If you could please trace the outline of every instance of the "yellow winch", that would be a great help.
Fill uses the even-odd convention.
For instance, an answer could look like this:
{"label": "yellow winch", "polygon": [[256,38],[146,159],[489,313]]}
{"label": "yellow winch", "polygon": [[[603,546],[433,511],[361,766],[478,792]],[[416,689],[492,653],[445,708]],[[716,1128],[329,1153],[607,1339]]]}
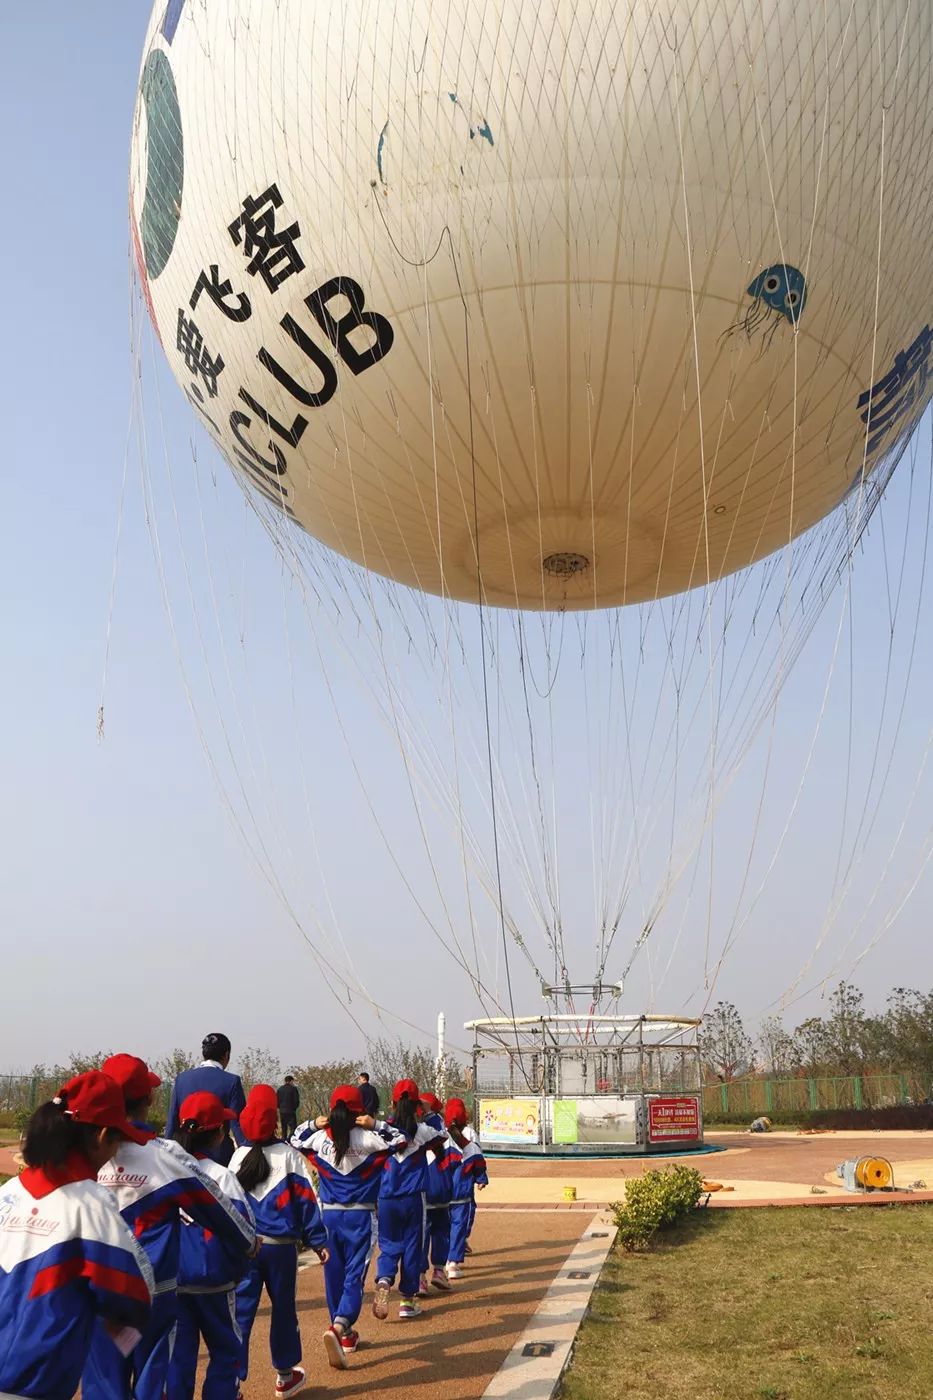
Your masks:
{"label": "yellow winch", "polygon": [[893,1169],[890,1161],[884,1158],[872,1156],[848,1159],[837,1168],[837,1174],[842,1180],[847,1190],[857,1191],[889,1190],[893,1188]]}

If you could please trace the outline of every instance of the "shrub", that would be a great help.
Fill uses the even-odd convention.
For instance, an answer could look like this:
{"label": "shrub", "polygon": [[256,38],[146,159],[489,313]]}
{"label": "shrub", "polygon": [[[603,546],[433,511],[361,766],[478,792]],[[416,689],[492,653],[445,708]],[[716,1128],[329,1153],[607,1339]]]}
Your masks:
{"label": "shrub", "polygon": [[611,1206],[620,1244],[628,1251],[646,1248],[657,1231],[670,1226],[696,1207],[702,1193],[702,1175],[695,1169],[680,1165],[672,1165],[663,1170],[649,1170],[641,1176],[627,1181],[625,1199]]}

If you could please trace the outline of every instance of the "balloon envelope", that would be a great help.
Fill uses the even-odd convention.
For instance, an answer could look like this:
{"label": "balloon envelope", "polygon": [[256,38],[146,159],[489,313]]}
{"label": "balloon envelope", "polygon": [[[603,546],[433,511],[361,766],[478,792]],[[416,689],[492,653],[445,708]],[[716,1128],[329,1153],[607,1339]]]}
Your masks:
{"label": "balloon envelope", "polygon": [[930,398],[933,150],[933,8],[900,0],[777,0],[763,7],[752,0],[600,0],[381,5],[354,0],[229,0],[224,6],[157,0],[147,37],[133,137],[130,220],[145,294],[171,369],[234,469],[315,537],[371,569],[428,592],[522,608],[588,608],[634,602],[687,589],[753,563],[816,523],[905,441]]}

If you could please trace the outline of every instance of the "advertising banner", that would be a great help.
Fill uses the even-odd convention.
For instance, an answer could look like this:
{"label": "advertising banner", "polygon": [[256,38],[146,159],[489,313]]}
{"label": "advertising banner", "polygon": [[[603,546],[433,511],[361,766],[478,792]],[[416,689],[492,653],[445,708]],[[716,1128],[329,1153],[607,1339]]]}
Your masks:
{"label": "advertising banner", "polygon": [[575,1144],[578,1140],[578,1110],[576,1100],[555,1100],[552,1107],[553,1117],[552,1141],[556,1144]]}
{"label": "advertising banner", "polygon": [[478,1132],[481,1142],[491,1144],[500,1143],[535,1144],[540,1143],[540,1100],[532,1098],[510,1099],[482,1099]]}
{"label": "advertising banner", "polygon": [[688,1140],[698,1140],[701,1136],[699,1102],[695,1096],[653,1098],[648,1101],[648,1139],[650,1143],[673,1142]]}

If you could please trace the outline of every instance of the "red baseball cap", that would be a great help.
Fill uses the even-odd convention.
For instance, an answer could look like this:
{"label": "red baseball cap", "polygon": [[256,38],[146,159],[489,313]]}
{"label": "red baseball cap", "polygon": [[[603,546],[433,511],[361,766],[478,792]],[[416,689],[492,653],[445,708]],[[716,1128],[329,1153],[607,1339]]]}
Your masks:
{"label": "red baseball cap", "polygon": [[264,1143],[275,1136],[277,1121],[277,1104],[275,1090],[267,1085],[257,1085],[250,1092],[246,1105],[240,1114],[239,1123],[244,1136],[252,1143]]}
{"label": "red baseball cap", "polygon": [[469,1118],[468,1110],[463,1100],[459,1098],[453,1097],[448,1099],[444,1114],[445,1125],[449,1127],[455,1125],[461,1127],[465,1126]]}
{"label": "red baseball cap", "polygon": [[152,1140],[152,1134],[133,1126],[127,1119],[123,1090],[112,1077],[101,1071],[91,1070],[70,1079],[59,1091],[53,1102],[62,1106],[65,1114],[77,1123],[116,1130],[129,1141],[142,1145]]}
{"label": "red baseball cap", "polygon": [[443,1113],[444,1106],[441,1101],[434,1093],[428,1092],[422,1092],[420,1095],[420,1100],[432,1113]]}
{"label": "red baseball cap", "polygon": [[330,1097],[330,1109],[335,1108],[338,1103],[344,1104],[350,1113],[361,1115],[365,1114],[365,1108],[357,1086],[345,1085],[339,1085],[333,1091]]}
{"label": "red baseball cap", "polygon": [[120,1053],[107,1057],[100,1069],[120,1086],[127,1102],[133,1102],[147,1098],[152,1090],[162,1084],[160,1077],[151,1072],[145,1062],[140,1058],[127,1053]]}
{"label": "red baseball cap", "polygon": [[417,1083],[411,1079],[402,1079],[395,1084],[392,1098],[393,1104],[397,1104],[403,1095],[407,1094],[409,1098],[416,1102],[419,1102],[419,1091]]}
{"label": "red baseball cap", "polygon": [[226,1122],[236,1118],[236,1113],[231,1109],[223,1105],[217,1096],[206,1091],[198,1091],[187,1096],[180,1106],[178,1117],[181,1126],[191,1123],[200,1129],[205,1130],[220,1128]]}

